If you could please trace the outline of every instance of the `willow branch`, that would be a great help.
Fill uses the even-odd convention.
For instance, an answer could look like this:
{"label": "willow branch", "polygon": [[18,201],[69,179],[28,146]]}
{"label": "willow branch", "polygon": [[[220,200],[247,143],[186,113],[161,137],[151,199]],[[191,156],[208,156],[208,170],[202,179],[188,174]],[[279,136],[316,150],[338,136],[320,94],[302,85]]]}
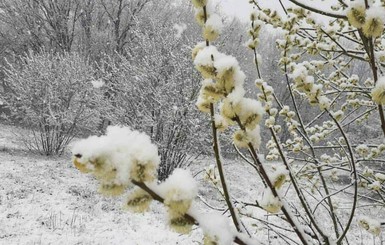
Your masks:
{"label": "willow branch", "polygon": [[[164,203],[164,199],[149,187],[144,183],[133,180],[132,179],[132,183],[148,193],[153,199],[161,203]],[[191,215],[187,213],[184,216],[188,221],[196,225],[199,225],[198,221]],[[235,236],[233,242],[240,245],[248,245],[248,243],[238,236]]]}

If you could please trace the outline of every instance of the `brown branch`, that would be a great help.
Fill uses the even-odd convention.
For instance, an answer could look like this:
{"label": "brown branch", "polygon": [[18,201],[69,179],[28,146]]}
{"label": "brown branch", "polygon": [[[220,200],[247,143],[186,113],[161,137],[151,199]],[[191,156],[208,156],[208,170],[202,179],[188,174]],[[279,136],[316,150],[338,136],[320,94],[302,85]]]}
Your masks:
{"label": "brown branch", "polygon": [[213,148],[219,174],[222,185],[226,203],[228,207],[234,224],[238,232],[242,231],[236,215],[235,210],[231,201],[224,174],[222,161],[221,161],[219,145],[216,126],[215,124],[215,120],[214,115],[215,117],[214,107],[213,103],[210,103],[211,124],[212,128],[213,138]]}
{"label": "brown branch", "polygon": [[347,145],[349,153],[351,160],[351,164],[352,172],[351,172],[354,178],[354,189],[353,204],[349,218],[345,228],[342,233],[337,239],[337,244],[341,244],[342,241],[345,237],[348,231],[353,220],[357,204],[358,196],[358,175],[356,167],[356,164],[353,151],[348,139],[341,125],[340,124],[330,112],[326,110],[340,131]]}

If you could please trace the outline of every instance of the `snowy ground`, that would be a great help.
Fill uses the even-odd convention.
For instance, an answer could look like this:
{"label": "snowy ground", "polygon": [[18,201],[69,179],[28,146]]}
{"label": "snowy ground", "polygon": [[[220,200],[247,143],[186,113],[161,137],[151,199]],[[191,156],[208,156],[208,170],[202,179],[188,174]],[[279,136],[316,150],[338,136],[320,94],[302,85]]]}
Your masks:
{"label": "snowy ground", "polygon": [[[82,174],[73,167],[68,154],[59,158],[49,158],[30,153],[24,150],[20,143],[13,135],[14,128],[8,126],[0,125],[0,244],[124,244],[130,245],[175,244],[202,244],[202,235],[200,230],[196,229],[189,235],[180,235],[171,231],[167,225],[166,212],[162,206],[154,202],[151,207],[151,211],[144,214],[135,214],[121,210],[123,198],[117,199],[103,197],[97,193],[97,182],[90,176]],[[231,192],[236,198],[248,201],[256,200],[260,192],[255,181],[256,176],[247,165],[227,159],[225,169],[229,176],[229,181],[238,185],[231,185]],[[208,160],[198,163],[192,170],[199,180],[200,186],[199,195],[210,201],[206,204],[219,209],[224,207],[216,200],[219,196],[215,190],[206,186],[199,171],[203,165],[208,165],[214,163]],[[352,244],[382,244],[385,238],[374,238],[367,233],[363,232],[354,225]],[[260,232],[259,238],[267,235],[262,226],[254,225],[255,229],[253,233]],[[374,216],[383,215],[383,209],[368,210]],[[259,212],[258,216],[269,218],[264,213]],[[249,225],[255,221],[246,221]],[[280,244],[274,241],[270,244]]]}
{"label": "snowy ground", "polygon": [[49,158],[32,154],[23,150],[10,132],[11,128],[0,124],[0,244],[121,244],[136,245],[169,244],[197,244],[202,238],[198,230],[193,232],[190,236],[180,235],[169,230],[165,213],[161,205],[154,203],[152,207],[152,211],[144,214],[135,214],[121,210],[122,200],[103,197],[96,192],[97,184],[91,177],[80,173],[72,165],[69,155],[58,158]]}

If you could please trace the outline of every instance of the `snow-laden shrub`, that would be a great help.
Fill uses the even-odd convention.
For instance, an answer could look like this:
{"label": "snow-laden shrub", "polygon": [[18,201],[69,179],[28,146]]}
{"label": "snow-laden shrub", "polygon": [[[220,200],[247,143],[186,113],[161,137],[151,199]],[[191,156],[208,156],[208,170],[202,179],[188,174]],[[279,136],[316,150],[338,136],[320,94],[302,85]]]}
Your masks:
{"label": "snow-laden shrub", "polygon": [[86,131],[94,131],[99,120],[100,109],[105,109],[105,106],[101,106],[102,98],[99,89],[94,87],[92,82],[94,81],[94,71],[87,61],[75,54],[51,54],[47,52],[43,52],[39,54],[32,53],[20,58],[19,62],[15,64],[8,64],[5,81],[9,92],[5,96],[7,105],[11,111],[10,120],[18,125],[29,129],[32,131],[31,135],[21,135],[23,140],[31,150],[35,150],[45,155],[61,154],[65,148],[69,143],[81,130]]}
{"label": "snow-laden shrub", "polygon": [[203,118],[199,112],[195,110],[194,105],[199,88],[198,75],[193,69],[190,57],[190,49],[183,44],[182,37],[165,34],[169,31],[174,31],[172,24],[160,27],[158,23],[150,23],[147,30],[141,30],[134,33],[139,44],[137,47],[131,49],[131,54],[127,57],[121,56],[117,59],[106,59],[103,65],[103,77],[110,102],[113,106],[113,117],[107,118],[114,124],[126,125],[147,133],[158,146],[161,158],[161,162],[158,172],[159,179],[163,180],[171,174],[175,168],[186,166],[199,155],[207,152],[204,141]]}

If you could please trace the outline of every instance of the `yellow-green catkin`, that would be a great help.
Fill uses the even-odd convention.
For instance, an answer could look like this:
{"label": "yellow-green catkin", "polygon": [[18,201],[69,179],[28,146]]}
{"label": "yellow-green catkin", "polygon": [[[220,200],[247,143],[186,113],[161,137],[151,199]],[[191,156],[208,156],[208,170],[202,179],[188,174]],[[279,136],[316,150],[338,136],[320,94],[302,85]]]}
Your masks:
{"label": "yellow-green catkin", "polygon": [[98,192],[102,194],[102,195],[109,196],[118,196],[123,194],[126,188],[126,186],[124,185],[120,185],[112,183],[104,183],[102,182],[99,187]]}
{"label": "yellow-green catkin", "polygon": [[215,240],[210,237],[211,236],[205,235],[204,234],[203,244],[206,245],[218,245],[217,240],[216,238]]}
{"label": "yellow-green catkin", "polygon": [[286,175],[284,174],[280,174],[276,176],[274,180],[274,187],[278,189],[285,183],[286,179]]}
{"label": "yellow-green catkin", "polygon": [[144,212],[148,210],[152,200],[152,197],[148,193],[143,190],[138,188],[128,195],[127,199],[123,208],[131,211],[140,213]]}
{"label": "yellow-green catkin", "polygon": [[174,217],[170,217],[170,221],[169,223],[171,228],[175,231],[182,234],[187,234],[191,232],[192,228],[192,227],[194,223],[184,216],[176,216]]}
{"label": "yellow-green catkin", "polygon": [[202,8],[207,5],[207,0],[192,0],[192,3],[195,8]]}
{"label": "yellow-green catkin", "polygon": [[157,172],[156,171],[156,166],[153,164],[149,163],[141,164],[140,162],[136,161],[131,165],[130,175],[133,180],[140,182],[150,182],[156,179]]}
{"label": "yellow-green catkin", "polygon": [[355,27],[358,28],[362,28],[365,23],[365,18],[366,20],[365,14],[366,16],[365,11],[366,11],[365,6],[361,5],[357,5],[350,8],[350,9],[347,13],[347,17],[350,24]]}
{"label": "yellow-green catkin", "polygon": [[78,158],[75,157],[73,160],[73,163],[76,168],[82,173],[87,173],[91,172],[91,170],[87,168],[86,164],[81,163]]}
{"label": "yellow-green catkin", "polygon": [[372,38],[380,37],[382,34],[384,30],[384,22],[379,18],[368,18],[362,28],[362,30],[365,36],[368,37],[374,37]]}

